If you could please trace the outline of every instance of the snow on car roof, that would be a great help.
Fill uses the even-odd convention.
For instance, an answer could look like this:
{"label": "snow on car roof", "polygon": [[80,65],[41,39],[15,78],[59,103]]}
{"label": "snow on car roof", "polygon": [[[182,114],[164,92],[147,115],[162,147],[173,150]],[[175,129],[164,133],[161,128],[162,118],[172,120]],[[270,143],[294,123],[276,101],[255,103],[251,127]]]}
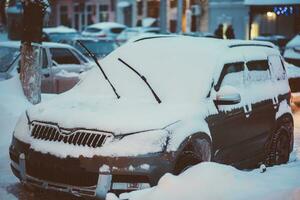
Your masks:
{"label": "snow on car roof", "polygon": [[[58,43],[50,42],[44,42],[43,41],[42,46],[50,48],[73,48],[73,47],[67,44]],[[20,48],[21,42],[19,41],[3,41],[5,42],[0,42],[0,46],[5,46],[15,48]]]}
{"label": "snow on car roof", "polygon": [[102,23],[98,23],[88,26],[90,28],[97,28],[101,29],[116,28],[126,28],[126,26],[125,25],[113,22],[100,22]]}
{"label": "snow on car roof", "polygon": [[48,34],[55,33],[77,33],[77,31],[75,29],[64,26],[56,26],[58,27],[53,27],[43,28],[43,31]]}
{"label": "snow on car roof", "polygon": [[[134,97],[140,92],[144,94],[147,90],[149,95],[148,99],[152,99],[151,94],[145,87],[143,82],[118,59],[121,59],[145,76],[154,89],[163,101],[185,101],[183,102],[198,101],[208,95],[217,66],[222,67],[219,62],[225,52],[233,52],[226,57],[231,57],[231,62],[240,61],[241,58],[235,55],[236,51],[232,50],[231,46],[244,45],[263,45],[274,46],[270,43],[255,41],[230,41],[207,38],[198,38],[183,36],[172,37],[162,36],[157,36],[131,42],[117,49],[101,61],[101,64],[115,85],[121,96]],[[89,78],[81,84],[88,85],[85,91],[104,91],[104,89],[94,89],[101,84],[95,84],[102,75],[96,72],[89,73]]]}

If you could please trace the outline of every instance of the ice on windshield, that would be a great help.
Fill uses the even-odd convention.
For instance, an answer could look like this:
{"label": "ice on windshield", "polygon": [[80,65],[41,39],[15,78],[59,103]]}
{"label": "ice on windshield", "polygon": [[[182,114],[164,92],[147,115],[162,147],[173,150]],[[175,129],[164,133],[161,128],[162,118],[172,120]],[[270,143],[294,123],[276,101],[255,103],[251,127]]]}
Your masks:
{"label": "ice on windshield", "polygon": [[0,47],[0,72],[6,72],[14,62],[20,54],[18,49],[17,48],[7,47]]}

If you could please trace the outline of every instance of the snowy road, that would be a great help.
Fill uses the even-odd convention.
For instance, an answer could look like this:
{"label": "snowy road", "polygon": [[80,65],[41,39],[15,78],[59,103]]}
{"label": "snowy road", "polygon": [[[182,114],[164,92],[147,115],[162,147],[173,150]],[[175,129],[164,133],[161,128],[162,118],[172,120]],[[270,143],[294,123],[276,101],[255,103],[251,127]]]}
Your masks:
{"label": "snowy road", "polygon": [[[180,183],[186,183],[186,188],[180,194],[181,199],[199,199],[199,195],[206,199],[243,199],[247,197],[246,199],[275,199],[269,194],[274,195],[272,191],[276,191],[276,199],[284,199],[296,200],[300,199],[300,110],[299,108],[294,110],[295,130],[295,149],[288,164],[274,167],[272,169],[268,169],[266,173],[261,174],[256,170],[249,172],[240,171],[226,166],[213,164],[205,164],[187,171],[200,175],[195,177],[196,187],[202,184],[209,189],[190,192],[194,185],[187,181],[189,176],[188,172],[186,176],[176,177],[169,175],[165,176],[160,182],[157,188],[152,189],[133,194],[131,199],[159,199],[157,197],[161,197],[161,190],[166,191],[175,191],[182,189],[180,184],[175,180],[184,180]],[[65,199],[77,199],[75,197],[57,193],[43,191],[37,192],[32,192],[24,188],[13,175],[10,169],[9,162],[8,150],[12,132],[18,116],[29,105],[22,101],[22,95],[14,93],[3,92],[4,90],[9,91],[9,88],[5,88],[0,86],[0,91],[2,91],[0,97],[0,125],[1,129],[0,134],[0,200],[13,200],[17,199],[24,200],[42,200]],[[204,183],[200,181],[203,176],[209,179],[211,179],[207,174],[211,173],[218,174],[219,182],[209,181]],[[234,184],[229,188],[238,193],[228,192],[228,177],[234,180]],[[165,199],[175,199],[167,195]],[[109,199],[116,199],[112,194]],[[283,190],[278,196],[278,190]],[[259,188],[256,184],[264,185]],[[216,190],[220,193],[216,197]],[[17,85],[11,85],[16,89]],[[49,99],[46,95],[42,97]],[[276,179],[276,183],[271,180]],[[200,177],[201,172],[204,175]],[[191,197],[190,194],[196,194]],[[253,188],[248,188],[252,185]],[[258,189],[251,190],[257,187]]]}

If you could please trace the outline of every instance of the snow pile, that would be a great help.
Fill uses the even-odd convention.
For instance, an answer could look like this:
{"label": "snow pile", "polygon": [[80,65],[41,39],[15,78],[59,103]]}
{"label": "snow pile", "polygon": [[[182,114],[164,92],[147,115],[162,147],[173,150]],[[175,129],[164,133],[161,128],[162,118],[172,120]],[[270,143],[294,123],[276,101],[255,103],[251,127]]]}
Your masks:
{"label": "snow pile", "polygon": [[13,129],[17,121],[17,120],[21,113],[25,111],[25,109],[31,105],[27,100],[23,93],[21,84],[20,83],[19,78],[18,76],[14,76],[14,77],[8,80],[0,82],[0,92],[1,90],[0,100],[1,104],[0,105],[0,122],[1,132],[0,137],[1,137],[0,141],[0,145],[1,145],[8,140],[10,140],[13,132]]}
{"label": "snow pile", "polygon": [[[259,169],[251,171],[240,171],[232,167],[215,163],[201,163],[189,169],[179,176],[175,176],[171,174],[165,174],[160,180],[157,186],[152,188],[120,195],[120,199],[139,200],[156,200],[160,199],[165,200],[181,200],[185,199],[192,200],[206,199],[213,200],[241,200],[239,199],[248,200],[256,199],[267,200],[287,200],[285,199],[295,200],[299,199],[300,193],[300,185],[299,162],[291,163],[286,166],[279,166],[268,168],[265,173],[261,173]],[[114,194],[108,194],[106,200],[114,200],[118,199]]]}

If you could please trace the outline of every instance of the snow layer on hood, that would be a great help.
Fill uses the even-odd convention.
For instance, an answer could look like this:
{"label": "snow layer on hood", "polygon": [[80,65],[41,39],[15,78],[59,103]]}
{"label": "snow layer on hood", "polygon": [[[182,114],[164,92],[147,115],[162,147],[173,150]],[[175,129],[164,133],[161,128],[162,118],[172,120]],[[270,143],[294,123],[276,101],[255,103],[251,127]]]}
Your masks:
{"label": "snow layer on hood", "polygon": [[[274,200],[298,199],[300,192],[300,179],[298,171],[299,163],[292,163],[286,167],[278,166],[270,168],[269,167],[265,173],[260,173],[259,169],[248,172],[249,171],[240,171],[230,166],[213,163],[201,163],[189,169],[178,176],[175,176],[171,174],[165,174],[160,180],[157,186],[149,189],[142,190],[120,195],[120,199],[139,200],[156,200],[160,199],[165,200],[181,200],[185,199],[190,200],[197,200],[201,199],[218,200],[220,199],[225,200],[250,200],[254,199],[265,200]],[[119,200],[116,196],[112,194],[108,194],[106,200]]]}

